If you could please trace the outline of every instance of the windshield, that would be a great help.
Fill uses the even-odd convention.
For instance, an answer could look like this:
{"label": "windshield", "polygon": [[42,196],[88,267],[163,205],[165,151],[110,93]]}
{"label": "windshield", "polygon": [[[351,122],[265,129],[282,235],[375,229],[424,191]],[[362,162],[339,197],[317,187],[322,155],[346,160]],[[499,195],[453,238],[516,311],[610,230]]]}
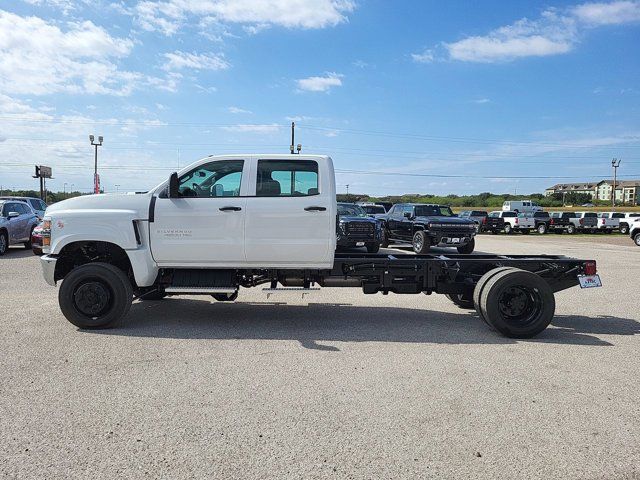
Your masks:
{"label": "windshield", "polygon": [[386,213],[384,209],[384,207],[376,205],[372,206],[364,206],[362,207],[367,214],[384,214]]}
{"label": "windshield", "polygon": [[352,204],[338,204],[338,216],[347,216],[366,217],[367,215],[363,208],[358,205]]}
{"label": "windshield", "polygon": [[453,217],[454,215],[452,211],[448,206],[426,205],[415,206],[415,216],[438,216]]}

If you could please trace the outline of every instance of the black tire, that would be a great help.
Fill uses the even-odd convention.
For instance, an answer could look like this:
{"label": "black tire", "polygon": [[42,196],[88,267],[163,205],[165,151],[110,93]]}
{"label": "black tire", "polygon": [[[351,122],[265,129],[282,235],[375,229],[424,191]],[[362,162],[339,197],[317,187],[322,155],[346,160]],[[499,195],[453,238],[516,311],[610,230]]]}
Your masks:
{"label": "black tire", "polygon": [[484,315],[485,320],[501,333],[509,338],[532,338],[547,328],[555,313],[555,299],[552,289],[543,278],[531,272],[515,268],[500,272],[494,276],[485,284],[480,296],[480,309]]}
{"label": "black tire", "polygon": [[461,294],[446,294],[446,297],[450,300],[456,305],[462,309],[471,310],[475,309],[472,293],[463,293]]}
{"label": "black tire", "polygon": [[480,317],[484,323],[493,328],[487,321],[480,307],[480,298],[483,290],[488,281],[496,275],[501,272],[512,268],[513,267],[497,267],[485,273],[479,280],[476,284],[473,293],[473,298],[474,306]]}
{"label": "black tire", "polygon": [[212,296],[215,300],[223,302],[225,301],[227,302],[231,302],[236,300],[238,296],[238,291],[237,291],[233,293],[216,293],[212,294]]}
{"label": "black tire", "polygon": [[629,233],[629,226],[625,224],[621,224],[619,228],[620,233],[625,235]]}
{"label": "black tire", "polygon": [[6,252],[9,246],[9,242],[7,233],[5,231],[1,231],[0,234],[0,256],[4,255]]}
{"label": "black tire", "polygon": [[424,231],[420,230],[414,233],[412,243],[413,251],[417,254],[425,254],[429,252],[430,248],[430,244],[429,240]]}
{"label": "black tire", "polygon": [[473,237],[470,242],[463,246],[459,247],[457,247],[457,251],[461,254],[470,254],[474,251],[475,247],[475,240]]}
{"label": "black tire", "polygon": [[367,244],[366,246],[367,252],[373,254],[378,253],[380,249],[380,245],[376,243],[371,243],[373,244]]}
{"label": "black tire", "polygon": [[640,233],[636,233],[633,238],[636,245],[640,247]]}
{"label": "black tire", "polygon": [[538,225],[537,230],[539,234],[543,235],[547,233],[547,228],[546,224],[542,223]]}
{"label": "black tire", "polygon": [[381,247],[383,248],[387,248],[389,245],[389,240],[388,233],[386,227],[383,226],[382,231]]}
{"label": "black tire", "polygon": [[511,224],[507,223],[506,225],[505,223],[504,231],[507,235],[511,234],[513,230],[513,226],[512,228]]}
{"label": "black tire", "polygon": [[575,234],[576,232],[576,227],[572,224],[568,226],[567,227],[567,233],[570,234]]}
{"label": "black tire", "polygon": [[32,244],[31,240],[33,232],[33,231],[35,228],[35,226],[32,226],[30,232],[29,236],[29,240],[26,242],[24,242],[24,245],[25,249],[30,250],[32,249]]}
{"label": "black tire", "polygon": [[521,232],[523,235],[527,235],[530,234],[530,230],[528,229],[522,229]]}
{"label": "black tire", "polygon": [[64,279],[59,291],[59,303],[64,316],[73,324],[80,328],[89,329],[110,328],[116,326],[127,314],[131,306],[133,295],[133,290],[130,280],[124,272],[111,264],[96,262],[82,265],[73,269]]}

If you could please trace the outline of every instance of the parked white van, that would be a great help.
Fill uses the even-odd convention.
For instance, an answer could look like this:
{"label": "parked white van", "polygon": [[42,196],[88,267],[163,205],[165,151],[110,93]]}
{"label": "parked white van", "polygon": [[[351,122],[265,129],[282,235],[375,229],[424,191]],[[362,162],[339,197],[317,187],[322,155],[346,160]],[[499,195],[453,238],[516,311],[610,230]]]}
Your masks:
{"label": "parked white van", "polygon": [[520,213],[531,213],[543,210],[543,208],[537,203],[533,201],[529,200],[523,200],[521,201],[506,201],[503,203],[502,210],[505,211],[512,211]]}

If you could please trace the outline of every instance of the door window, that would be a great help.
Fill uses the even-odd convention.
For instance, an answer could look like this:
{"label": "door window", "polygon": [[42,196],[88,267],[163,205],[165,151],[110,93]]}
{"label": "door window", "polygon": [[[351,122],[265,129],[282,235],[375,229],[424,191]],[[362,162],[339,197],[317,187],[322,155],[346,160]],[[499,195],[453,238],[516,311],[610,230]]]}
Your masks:
{"label": "door window", "polygon": [[309,160],[259,160],[257,170],[256,196],[262,197],[299,196],[305,196],[316,195],[319,193],[318,182],[318,166],[317,162]]}
{"label": "door window", "polygon": [[179,192],[182,197],[209,198],[228,197],[236,197],[240,195],[240,190],[244,160],[223,160],[207,163],[199,166],[190,171],[179,178]]}

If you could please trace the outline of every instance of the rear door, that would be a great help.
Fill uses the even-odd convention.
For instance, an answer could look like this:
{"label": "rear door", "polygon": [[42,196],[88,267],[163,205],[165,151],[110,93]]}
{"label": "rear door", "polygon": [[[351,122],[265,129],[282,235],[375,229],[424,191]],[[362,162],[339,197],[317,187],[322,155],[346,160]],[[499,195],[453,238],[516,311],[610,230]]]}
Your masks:
{"label": "rear door", "polygon": [[246,171],[248,160],[233,158],[200,163],[179,177],[180,198],[167,198],[166,193],[159,195],[156,200],[154,212],[154,221],[150,225],[151,248],[154,259],[162,266],[188,266],[193,263],[202,266],[237,266],[245,262],[245,255],[243,245],[246,200],[241,193],[247,188]]}
{"label": "rear door", "polygon": [[335,192],[333,187],[333,176],[326,164],[324,169],[320,164],[325,159],[271,158],[255,157],[252,161],[252,185],[246,204],[247,212],[244,242],[247,263],[256,266],[282,266],[317,265],[328,266],[332,264],[336,241],[335,218]]}

